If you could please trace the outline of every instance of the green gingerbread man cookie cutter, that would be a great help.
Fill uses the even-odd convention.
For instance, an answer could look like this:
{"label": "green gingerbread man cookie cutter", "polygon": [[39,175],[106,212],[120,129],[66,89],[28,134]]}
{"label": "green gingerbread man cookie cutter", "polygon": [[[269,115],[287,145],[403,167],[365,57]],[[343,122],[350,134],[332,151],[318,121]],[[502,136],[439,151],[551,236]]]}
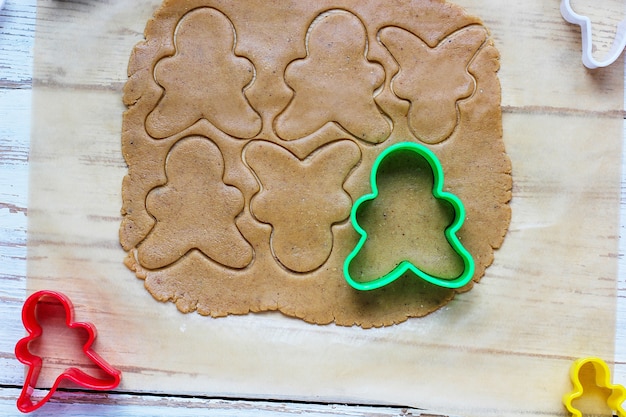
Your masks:
{"label": "green gingerbread man cookie cutter", "polygon": [[[463,203],[456,195],[443,191],[444,177],[442,166],[435,154],[424,146],[413,142],[401,142],[386,148],[377,158],[373,165],[370,175],[372,192],[362,196],[353,204],[350,216],[353,227],[361,237],[355,247],[347,257],[344,263],[344,276],[346,280],[353,288],[363,291],[375,290],[391,283],[409,271],[428,282],[443,287],[453,289],[463,287],[472,279],[475,269],[474,261],[471,255],[460,242],[456,234],[463,224],[465,217],[465,209]],[[363,247],[368,237],[367,233],[358,222],[357,215],[362,204],[378,197],[379,193],[377,182],[378,169],[383,160],[393,153],[403,151],[414,152],[427,161],[433,173],[434,184],[432,193],[435,198],[445,201],[451,205],[455,214],[454,220],[444,231],[446,239],[458,255],[462,258],[464,266],[463,272],[457,277],[449,279],[431,275],[420,269],[407,260],[400,262],[392,271],[378,278],[364,282],[356,281],[350,274],[350,264]]]}

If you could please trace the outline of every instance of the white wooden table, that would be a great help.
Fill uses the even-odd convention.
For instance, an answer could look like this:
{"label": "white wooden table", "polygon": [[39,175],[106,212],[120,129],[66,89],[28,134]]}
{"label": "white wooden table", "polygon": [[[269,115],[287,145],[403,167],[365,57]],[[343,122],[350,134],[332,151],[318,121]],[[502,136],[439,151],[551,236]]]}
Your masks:
{"label": "white wooden table", "polygon": [[[8,0],[0,14],[0,313],[3,322],[0,328],[0,415],[20,415],[14,404],[23,384],[24,368],[13,356],[14,343],[25,334],[20,317],[21,308],[26,296],[26,253],[30,122],[33,46],[36,12],[36,0]],[[386,406],[318,404],[261,400],[211,398],[210,394],[203,398],[189,398],[164,394],[100,393],[59,392],[37,415],[112,415],[121,416],[142,415],[187,416],[205,415],[216,416],[275,416],[295,414],[309,416],[396,416],[405,415],[438,416],[437,412]],[[626,273],[620,272],[620,280],[615,347],[614,382],[626,384]],[[626,204],[622,195],[622,214],[620,240],[620,270],[624,271],[623,255],[626,250]],[[626,184],[626,176],[622,175],[622,184]]]}

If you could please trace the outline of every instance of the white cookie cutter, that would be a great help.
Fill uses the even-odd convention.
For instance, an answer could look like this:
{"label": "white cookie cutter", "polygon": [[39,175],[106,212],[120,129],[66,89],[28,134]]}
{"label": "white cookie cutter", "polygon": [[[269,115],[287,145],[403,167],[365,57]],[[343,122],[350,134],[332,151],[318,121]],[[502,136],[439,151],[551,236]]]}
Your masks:
{"label": "white cookie cutter", "polygon": [[588,17],[577,14],[572,8],[569,0],[562,0],[560,10],[563,17],[568,22],[581,26],[582,44],[582,62],[587,68],[592,69],[608,66],[617,60],[626,46],[626,19],[622,20],[618,26],[614,41],[608,53],[605,58],[601,60],[597,60],[593,57],[592,50],[592,39],[591,22]]}

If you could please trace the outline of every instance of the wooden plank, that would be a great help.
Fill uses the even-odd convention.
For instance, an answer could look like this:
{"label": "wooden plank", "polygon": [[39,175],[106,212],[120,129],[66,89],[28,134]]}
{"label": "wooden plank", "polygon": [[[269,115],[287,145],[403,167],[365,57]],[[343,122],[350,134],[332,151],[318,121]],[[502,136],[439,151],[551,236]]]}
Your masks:
{"label": "wooden plank", "polygon": [[32,51],[36,14],[36,1],[26,0],[19,2],[8,1],[0,11],[0,88],[30,88],[32,72]]}
{"label": "wooden plank", "polygon": [[[331,404],[313,404],[239,400],[234,401],[215,399],[127,395],[94,393],[88,394],[61,392],[40,410],[48,415],[59,415],[75,417],[82,417],[115,415],[117,417],[134,416],[191,417],[201,416],[216,417],[276,417],[297,415],[307,417],[454,417],[437,415],[421,410],[397,407],[379,407]],[[0,389],[0,412],[4,417],[20,415],[15,408],[15,398],[20,394],[17,389]]]}
{"label": "wooden plank", "polygon": [[0,332],[0,385],[17,385],[23,382],[23,366],[15,360],[13,353],[14,344],[23,334],[20,316],[21,306],[25,297],[26,279],[26,248],[28,177],[28,156],[29,152],[32,68],[32,48],[34,36],[36,0],[28,0],[18,3],[8,1],[0,12],[0,316],[5,324]]}

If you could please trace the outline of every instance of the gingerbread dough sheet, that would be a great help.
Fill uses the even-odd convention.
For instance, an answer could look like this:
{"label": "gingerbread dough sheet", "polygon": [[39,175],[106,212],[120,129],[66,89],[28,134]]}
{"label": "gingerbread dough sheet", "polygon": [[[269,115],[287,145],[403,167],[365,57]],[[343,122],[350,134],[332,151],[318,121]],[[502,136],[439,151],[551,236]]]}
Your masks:
{"label": "gingerbread dough sheet", "polygon": [[[377,1],[269,2],[205,1],[166,1],[146,26],[146,40],[133,48],[124,98],[128,110],[124,116],[122,150],[129,167],[123,186],[123,220],[119,239],[129,254],[126,262],[156,299],[174,301],[180,311],[216,316],[274,310],[318,324],[331,323],[368,327],[393,324],[434,311],[453,298],[455,290],[439,288],[409,273],[387,287],[364,294],[350,287],[343,278],[343,262],[358,240],[348,216],[355,199],[370,191],[369,177],[373,160],[384,148],[401,141],[430,145],[443,164],[446,190],[461,197],[469,215],[458,236],[476,260],[476,282],[493,260],[493,250],[501,245],[510,221],[511,166],[502,141],[498,52],[481,22],[458,7],[436,1],[398,2],[391,7]],[[411,189],[433,189],[432,175],[416,167],[390,167],[380,173],[386,191],[403,197],[376,202],[379,217],[368,215],[365,227],[375,230],[354,272],[368,281],[388,273],[404,259],[447,279],[460,275],[459,258],[443,236],[454,215],[431,203],[428,193],[417,194]]]}
{"label": "gingerbread dough sheet", "polygon": [[[401,25],[382,21],[386,13],[352,3],[320,3],[320,9],[335,13],[297,13],[292,33],[286,18],[283,31],[292,34],[290,57],[273,48],[254,55],[248,42],[254,38],[229,7],[232,2],[216,2],[178,28],[183,32],[195,31],[194,22],[210,19],[221,30],[211,41],[234,51],[222,58],[236,96],[224,91],[217,117],[207,102],[192,112],[182,110],[176,126],[159,122],[177,111],[161,99],[177,54],[172,41],[159,37],[135,53],[134,63],[145,50],[147,67],[131,68],[134,81],[158,61],[147,88],[128,89],[129,58],[162,0],[80,2],[38,1],[34,59],[28,240],[27,292],[49,289],[65,292],[73,301],[77,320],[93,322],[98,328],[97,352],[124,372],[120,392],[324,402],[392,404],[417,407],[435,415],[488,416],[563,416],[562,395],[572,389],[568,374],[572,359],[593,354],[612,362],[614,355],[623,115],[623,70],[619,63],[599,72],[587,71],[580,63],[580,30],[562,21],[556,1],[456,0],[466,11],[433,0],[432,6],[451,12],[450,27],[423,24],[419,32],[411,27],[409,14]],[[381,148],[416,136],[439,156],[445,172],[445,185],[467,204],[469,214],[460,234],[470,253],[478,251],[468,229],[494,235],[485,250],[503,240],[470,292],[436,294],[413,278],[387,288],[388,295],[362,294],[351,306],[364,306],[363,311],[334,311],[345,325],[314,325],[286,314],[321,322],[333,321],[330,310],[308,305],[331,288],[320,278],[326,266],[341,264],[337,241],[357,238],[349,223],[342,219],[355,198],[370,191],[366,172]],[[296,299],[304,310],[209,317],[197,313],[183,314],[171,301],[157,302],[144,287],[149,282],[190,312],[200,305],[165,273],[168,265],[183,266],[176,251],[157,251],[182,225],[169,211],[197,218],[198,206],[213,215],[199,220],[195,229],[211,228],[219,220],[233,247],[228,251],[217,251],[205,241],[193,242],[198,230],[185,231],[188,239],[174,243],[190,263],[231,273],[214,278],[217,303],[209,308],[226,312],[233,304],[222,300],[240,300],[241,311],[288,305],[269,289],[277,287],[272,277],[260,277],[254,289],[229,286],[262,260],[273,268],[291,272],[298,265],[313,272],[297,272],[297,277],[321,283],[319,290],[300,282]],[[463,72],[453,77],[460,116],[448,139],[436,142],[451,129],[448,115],[425,130],[408,84],[412,62],[400,50],[405,43],[434,52],[440,43],[424,34],[448,32],[458,41],[485,42],[469,67],[470,88]],[[387,125],[374,116],[352,125],[351,106],[339,114],[327,114],[325,105],[296,124],[306,97],[308,75],[327,54],[314,54],[317,25],[341,28],[353,36],[341,38],[368,52],[349,57],[363,72],[362,83],[334,86],[338,90],[357,87],[359,112],[372,111],[370,99]],[[472,220],[490,210],[471,206],[483,201],[464,194],[468,176],[476,188],[505,190],[482,182],[475,172],[490,171],[484,178],[493,179],[490,166],[467,162],[468,154],[492,155],[493,139],[474,118],[499,121],[501,107],[503,146],[497,160],[512,163],[511,219],[504,240],[491,224]],[[332,223],[308,233],[318,249],[301,264],[285,247],[292,237],[284,234],[270,238],[282,223],[302,218],[293,210],[283,217],[272,212],[273,200],[291,199],[280,186],[289,172],[271,169],[274,160],[292,168],[298,184],[328,191],[315,197],[333,196],[314,217]],[[132,207],[123,191],[126,176],[139,172],[124,160],[134,152],[122,152],[122,139],[131,131],[145,132],[143,142],[145,182]],[[122,262],[129,254],[120,246],[120,226],[127,217],[145,225],[130,247],[150,265],[146,280],[138,279]],[[428,182],[417,168],[386,178],[394,183],[381,208],[394,204],[405,178]],[[280,57],[282,87],[274,95],[263,94]],[[146,115],[134,125],[124,124],[124,95],[131,110]],[[448,105],[427,91],[439,116],[451,113]],[[60,345],[49,372],[62,371],[64,347]],[[181,184],[209,187],[210,192],[191,196]],[[453,22],[466,17],[464,37],[456,38]],[[419,313],[436,309],[443,302],[448,304],[422,317],[404,320],[403,312]],[[501,86],[502,106],[495,110],[488,104]],[[406,197],[421,204],[430,204],[418,189]],[[208,68],[201,77],[220,77],[219,68]],[[312,181],[327,166],[335,175]],[[177,275],[184,285],[197,282],[183,273]],[[203,95],[201,82],[186,95]],[[274,280],[288,282],[294,273],[285,273]],[[401,236],[397,233],[381,235],[381,242]],[[171,26],[180,21],[180,13],[171,13]],[[337,276],[344,295],[353,294]],[[482,86],[471,93],[471,77]],[[247,122],[233,124],[231,112]],[[364,30],[368,37],[365,48],[360,37]],[[318,100],[342,100],[334,94]],[[377,265],[362,263],[371,271]]]}

